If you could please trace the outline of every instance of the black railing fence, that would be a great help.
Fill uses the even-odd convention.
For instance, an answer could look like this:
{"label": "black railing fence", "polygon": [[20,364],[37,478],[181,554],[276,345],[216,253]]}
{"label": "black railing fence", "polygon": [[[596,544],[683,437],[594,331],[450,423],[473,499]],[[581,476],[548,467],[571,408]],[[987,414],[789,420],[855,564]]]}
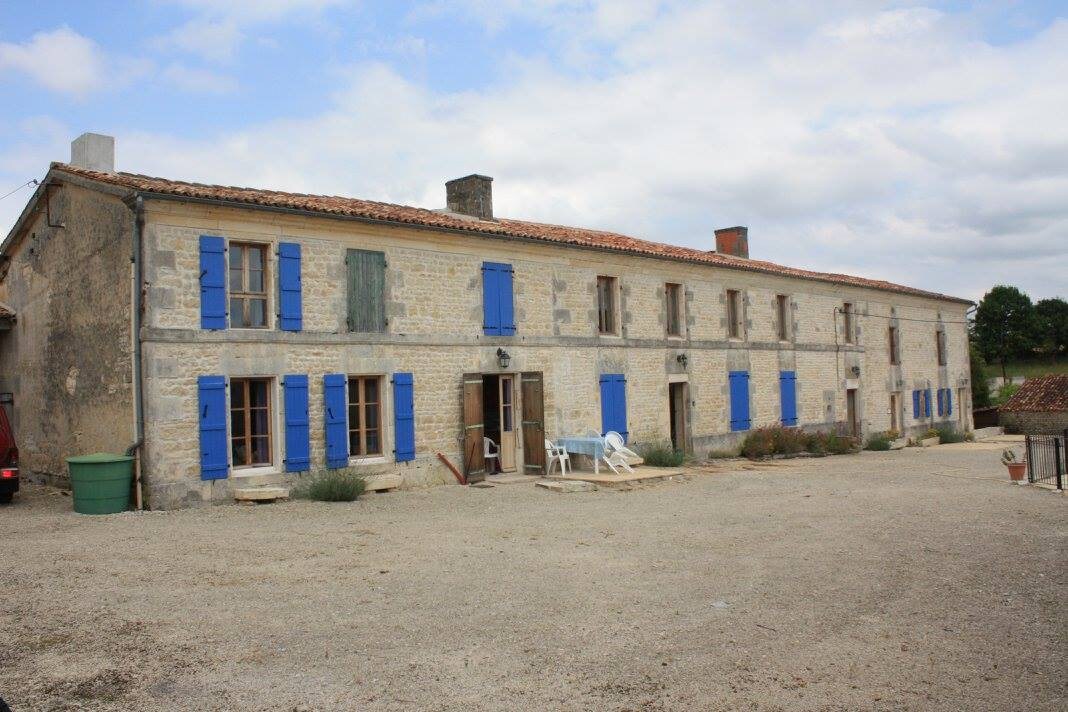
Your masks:
{"label": "black railing fence", "polygon": [[1064,490],[1068,480],[1068,429],[1061,435],[1029,435],[1025,436],[1026,457],[1028,468],[1028,482],[1033,483],[1047,484]]}

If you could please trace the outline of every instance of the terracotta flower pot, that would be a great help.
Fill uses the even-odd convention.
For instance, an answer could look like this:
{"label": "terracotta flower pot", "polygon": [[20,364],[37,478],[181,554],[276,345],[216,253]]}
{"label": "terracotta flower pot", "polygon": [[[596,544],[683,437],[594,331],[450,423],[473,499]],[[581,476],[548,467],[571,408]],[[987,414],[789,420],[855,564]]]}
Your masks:
{"label": "terracotta flower pot", "polygon": [[1012,463],[1007,463],[1009,474],[1012,481],[1023,481],[1026,475],[1026,463],[1020,462],[1016,462]]}

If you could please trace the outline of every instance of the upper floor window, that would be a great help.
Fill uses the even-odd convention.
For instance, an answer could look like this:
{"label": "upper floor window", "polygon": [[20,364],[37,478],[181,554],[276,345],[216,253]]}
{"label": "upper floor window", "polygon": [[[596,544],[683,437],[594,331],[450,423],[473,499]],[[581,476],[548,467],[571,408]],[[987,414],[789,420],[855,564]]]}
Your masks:
{"label": "upper floor window", "polygon": [[516,333],[513,296],[513,278],[514,270],[510,264],[502,263],[484,262],[482,266],[483,286],[483,327],[485,335],[497,335],[510,336]]}
{"label": "upper floor window", "polygon": [[726,309],[727,331],[729,338],[742,338],[742,310],[741,293],[739,290],[729,289],[726,292]]}
{"label": "upper floor window", "polygon": [[361,376],[348,378],[348,409],[349,455],[355,457],[382,455],[381,412],[381,376]]}
{"label": "upper floor window", "polygon": [[347,277],[347,323],[349,332],[385,332],[387,321],[385,311],[385,275],[386,261],[384,252],[355,249],[348,249],[346,255]]}
{"label": "upper floor window", "polygon": [[231,456],[234,468],[264,466],[272,464],[272,427],[271,380],[266,378],[234,378],[230,382]]}
{"label": "upper floor window", "polygon": [[842,310],[843,316],[844,341],[848,344],[855,344],[855,321],[854,304],[848,302],[843,304]]}
{"label": "upper floor window", "polygon": [[894,326],[888,326],[888,333],[889,361],[891,365],[896,365],[900,364],[899,341],[898,328]]}
{"label": "upper floor window", "polygon": [[789,296],[780,294],[776,296],[777,337],[781,341],[788,341],[790,338],[790,308],[789,310],[790,300]]}
{"label": "upper floor window", "polygon": [[668,336],[682,336],[683,308],[683,296],[682,285],[674,283],[666,283],[665,288],[666,312],[666,330]]}
{"label": "upper floor window", "polygon": [[937,363],[939,365],[946,365],[946,348],[945,331],[940,329],[936,331],[936,341]]}
{"label": "upper floor window", "polygon": [[597,276],[598,333],[602,334],[614,334],[618,332],[617,278],[609,276]]}
{"label": "upper floor window", "polygon": [[231,242],[229,246],[229,284],[230,324],[232,328],[267,328],[267,245]]}

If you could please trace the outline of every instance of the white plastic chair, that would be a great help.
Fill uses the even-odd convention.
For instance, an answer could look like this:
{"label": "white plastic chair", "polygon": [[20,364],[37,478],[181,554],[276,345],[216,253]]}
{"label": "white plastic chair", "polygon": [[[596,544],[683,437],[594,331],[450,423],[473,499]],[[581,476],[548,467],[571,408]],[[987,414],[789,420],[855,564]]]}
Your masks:
{"label": "white plastic chair", "polygon": [[550,440],[545,439],[544,443],[546,452],[547,462],[546,475],[550,473],[554,462],[558,463],[559,468],[562,474],[566,475],[570,466],[570,461],[569,454],[564,447],[554,445]]}
{"label": "white plastic chair", "polygon": [[491,460],[495,459],[497,462],[495,468],[490,472],[496,472],[500,470],[500,465],[499,448],[496,443],[487,437],[484,437],[484,459]]}
{"label": "white plastic chair", "polygon": [[623,454],[617,451],[613,451],[606,448],[603,460],[615,474],[619,475],[619,467],[632,474],[634,471]]}
{"label": "white plastic chair", "polygon": [[605,436],[606,448],[618,453],[628,458],[640,458],[635,452],[626,447],[623,437],[618,432],[612,431],[608,431]]}

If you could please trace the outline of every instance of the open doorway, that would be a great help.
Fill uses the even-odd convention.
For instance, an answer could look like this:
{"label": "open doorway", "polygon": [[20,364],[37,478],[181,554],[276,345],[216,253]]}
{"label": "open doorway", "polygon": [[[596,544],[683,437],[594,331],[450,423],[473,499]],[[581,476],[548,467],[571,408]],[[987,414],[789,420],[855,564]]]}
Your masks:
{"label": "open doorway", "polygon": [[496,450],[498,457],[488,459],[487,464],[491,475],[494,470],[501,472],[514,472],[516,468],[517,433],[515,417],[515,377],[510,374],[483,374],[483,418],[485,437],[492,441],[491,450]]}
{"label": "open doorway", "polygon": [[899,420],[900,398],[898,393],[890,393],[890,430],[900,433]]}
{"label": "open doorway", "polygon": [[684,382],[669,383],[669,398],[670,434],[672,445],[675,450],[688,452],[687,431],[687,420],[688,384]]}
{"label": "open doorway", "polygon": [[859,425],[857,419],[857,389],[851,388],[846,391],[847,433],[851,436],[856,437],[859,435]]}

